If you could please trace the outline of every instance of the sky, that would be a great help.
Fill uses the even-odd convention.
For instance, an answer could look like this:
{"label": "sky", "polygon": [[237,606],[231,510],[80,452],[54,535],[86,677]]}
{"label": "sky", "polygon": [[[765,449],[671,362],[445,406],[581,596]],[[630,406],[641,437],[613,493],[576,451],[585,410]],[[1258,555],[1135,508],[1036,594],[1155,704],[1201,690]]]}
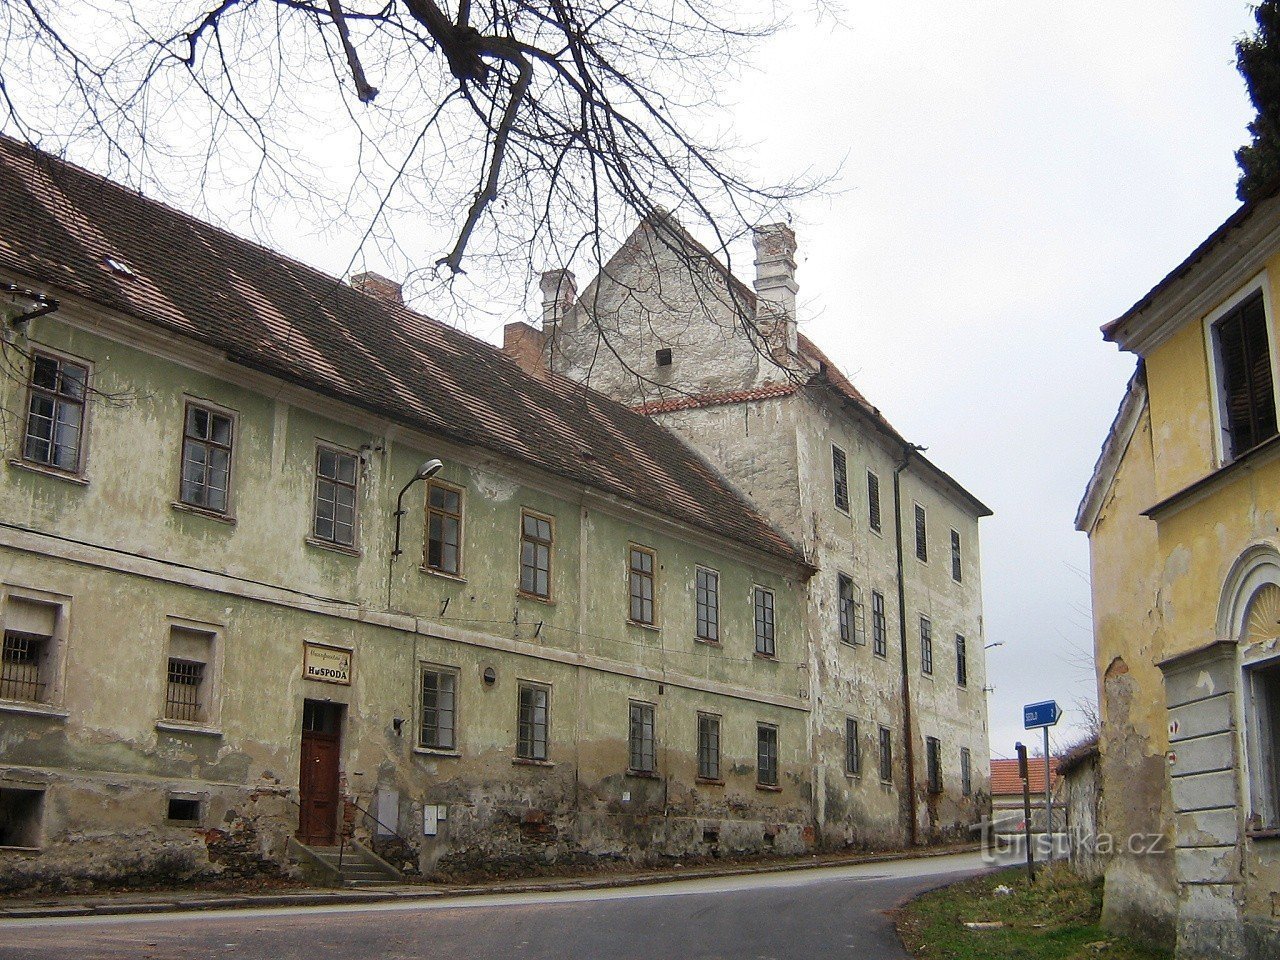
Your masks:
{"label": "sky", "polygon": [[[726,123],[747,146],[740,158],[761,181],[783,180],[802,170],[837,175],[830,191],[797,201],[789,212],[799,240],[800,325],[905,436],[994,510],[981,529],[987,655],[992,754],[1010,757],[1015,741],[1040,742],[1022,731],[1022,704],[1053,698],[1067,710],[1056,736],[1063,745],[1078,737],[1097,689],[1093,671],[1087,539],[1072,528],[1076,509],[1135,361],[1101,340],[1098,328],[1137,301],[1236,208],[1234,150],[1246,141],[1252,110],[1234,63],[1234,41],[1254,27],[1246,0],[1015,0],[849,1],[837,20],[815,13],[816,0],[793,0],[792,26],[764,43],[723,90]],[[350,263],[395,275],[360,245],[362,225],[309,222],[302,207],[256,231],[256,238],[332,274],[344,275]],[[198,215],[223,224],[244,223],[235,199],[204,195]],[[470,332],[499,341],[505,316],[490,314],[467,323]],[[750,251],[735,251],[736,268],[750,270]],[[424,312],[448,314],[423,297],[413,304]]]}

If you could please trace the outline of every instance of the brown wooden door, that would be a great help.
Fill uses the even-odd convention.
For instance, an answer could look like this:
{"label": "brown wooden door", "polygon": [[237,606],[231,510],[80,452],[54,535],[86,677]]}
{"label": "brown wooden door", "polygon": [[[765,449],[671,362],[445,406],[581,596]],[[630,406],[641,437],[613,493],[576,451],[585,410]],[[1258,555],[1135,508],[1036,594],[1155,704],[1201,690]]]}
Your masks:
{"label": "brown wooden door", "polygon": [[340,739],[337,707],[308,701],[304,710],[304,725],[301,741],[300,790],[300,822],[297,839],[306,844],[331,845],[335,843],[338,812]]}

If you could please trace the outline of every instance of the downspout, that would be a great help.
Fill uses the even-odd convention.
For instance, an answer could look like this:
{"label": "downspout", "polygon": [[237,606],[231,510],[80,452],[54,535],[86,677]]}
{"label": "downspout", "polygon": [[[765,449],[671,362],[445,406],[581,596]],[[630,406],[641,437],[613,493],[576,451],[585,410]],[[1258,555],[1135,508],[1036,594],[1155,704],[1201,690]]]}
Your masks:
{"label": "downspout", "polygon": [[916,446],[904,444],[902,460],[895,466],[893,482],[894,486],[894,498],[897,592],[899,618],[900,647],[902,670],[902,687],[904,735],[904,755],[907,778],[907,791],[909,822],[909,843],[913,846],[918,843],[917,809],[916,786],[914,776],[914,737],[912,729],[912,704],[906,618],[900,475],[907,466]]}

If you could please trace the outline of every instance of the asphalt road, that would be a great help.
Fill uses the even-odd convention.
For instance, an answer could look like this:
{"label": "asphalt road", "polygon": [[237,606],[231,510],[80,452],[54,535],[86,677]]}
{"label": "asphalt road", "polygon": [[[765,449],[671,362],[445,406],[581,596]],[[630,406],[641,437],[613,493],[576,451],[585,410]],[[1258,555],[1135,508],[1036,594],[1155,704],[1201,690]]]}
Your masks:
{"label": "asphalt road", "polygon": [[204,960],[210,958],[393,960],[400,958],[447,958],[451,960],[724,960],[820,960],[837,957],[858,960],[902,960],[906,957],[886,912],[917,893],[983,869],[977,853],[892,862],[667,883],[621,889],[485,896],[365,905],[180,913],[99,918],[25,919],[0,922],[0,959],[76,958],[146,960]]}

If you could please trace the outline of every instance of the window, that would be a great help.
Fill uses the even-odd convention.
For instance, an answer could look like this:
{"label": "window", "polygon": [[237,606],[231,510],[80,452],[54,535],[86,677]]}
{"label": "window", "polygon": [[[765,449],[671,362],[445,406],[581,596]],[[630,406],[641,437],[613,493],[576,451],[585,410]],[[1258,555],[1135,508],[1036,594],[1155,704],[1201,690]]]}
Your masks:
{"label": "window", "polygon": [[210,633],[171,625],[169,635],[169,646],[166,673],[166,690],[163,719],[185,723],[208,723],[211,718],[212,667],[214,635]]}
{"label": "window", "polygon": [[720,764],[720,736],[721,722],[720,717],[712,714],[699,713],[697,717],[698,729],[698,775],[700,779],[719,781],[721,777]]}
{"label": "window", "polygon": [[183,446],[180,500],[185,504],[218,513],[228,513],[233,431],[233,419],[230,415],[218,412],[190,402],[186,408]]}
{"label": "window", "polygon": [[768,786],[778,786],[778,732],[775,726],[761,723],[757,725],[757,781],[759,785]]}
{"label": "window", "polygon": [[914,508],[915,522],[915,548],[917,558],[923,562],[928,562],[928,556],[926,530],[926,513],[923,506],[916,504]]}
{"label": "window", "polygon": [[315,538],[321,541],[347,547],[354,547],[356,542],[356,512],[358,469],[359,463],[357,455],[322,446],[317,448],[316,481],[313,530]]}
{"label": "window", "polygon": [[872,531],[881,532],[881,512],[879,478],[875,473],[868,471],[867,476],[868,507],[869,523]]}
{"label": "window", "polygon": [[428,569],[457,576],[461,572],[462,526],[462,490],[429,479],[427,494],[427,546],[425,565]]}
{"label": "window", "polygon": [[922,672],[930,676],[933,672],[933,649],[931,627],[931,622],[923,615],[920,619],[920,636]]}
{"label": "window", "polygon": [[657,367],[671,366],[673,359],[673,352],[671,348],[660,348],[655,351],[655,363]]}
{"label": "window", "polygon": [[857,720],[852,718],[846,718],[845,773],[851,776],[858,776],[861,772],[861,755],[859,739],[859,725]]}
{"label": "window", "polygon": [[718,572],[699,567],[696,571],[695,585],[696,599],[697,638],[705,642],[719,643],[718,622]]}
{"label": "window", "polygon": [[521,579],[519,588],[523,593],[543,599],[550,599],[551,553],[553,533],[552,522],[550,518],[522,511]]}
{"label": "window", "polygon": [[1274,829],[1280,826],[1280,663],[1272,661],[1269,665],[1246,668],[1247,687],[1248,735],[1250,746],[1250,775],[1254,821],[1259,828]]}
{"label": "window", "polygon": [[647,625],[655,624],[654,587],[655,554],[652,550],[632,545],[629,550],[629,580],[630,602],[629,617],[632,622]]}
{"label": "window", "polygon": [[883,594],[877,591],[872,591],[872,600],[873,651],[875,655],[883,658],[887,656],[887,635],[885,615],[885,603]]}
{"label": "window", "polygon": [[879,775],[882,782],[891,783],[893,779],[892,736],[890,729],[885,726],[879,726]]}
{"label": "window", "polygon": [[42,820],[44,793],[42,789],[6,787],[0,787],[0,847],[39,848],[42,841]]}
{"label": "window", "polygon": [[655,708],[653,704],[633,701],[629,705],[629,770],[638,773],[653,773],[655,769]]}
{"label": "window", "polygon": [[10,596],[4,606],[3,648],[0,652],[0,699],[34,702],[49,702],[53,700],[56,660],[56,634],[60,610],[59,605],[32,601]]}
{"label": "window", "polygon": [[775,638],[775,597],[773,591],[757,586],[754,591],[755,653],[772,658],[776,655]]}
{"label": "window", "polygon": [[424,665],[421,670],[420,697],[420,719],[418,745],[425,749],[452,750],[456,748],[456,671]]}
{"label": "window", "polygon": [[962,687],[967,687],[967,643],[964,636],[957,634],[955,639],[956,653],[956,676],[957,684]]}
{"label": "window", "polygon": [[549,688],[539,685],[520,683],[518,690],[518,711],[517,756],[524,759],[544,761],[548,758]]}
{"label": "window", "polygon": [[958,583],[962,582],[962,565],[961,538],[959,532],[955,530],[950,530],[951,544],[951,555],[952,579]]}
{"label": "window", "polygon": [[972,795],[972,784],[971,753],[969,748],[965,747],[960,750],[961,781],[963,797]]}
{"label": "window", "polygon": [[940,741],[933,737],[926,737],[926,768],[927,788],[930,793],[937,794],[942,793],[941,754]]}
{"label": "window", "polygon": [[37,352],[33,357],[23,451],[23,458],[27,461],[75,473],[80,472],[86,390],[88,375],[88,367]]}
{"label": "window", "polygon": [[832,450],[833,474],[833,489],[835,506],[841,511],[848,512],[849,508],[849,498],[846,453],[841,449],[833,445]]}
{"label": "window", "polygon": [[855,606],[852,579],[845,574],[838,574],[838,613],[839,635],[841,642],[851,645],[855,643]]}
{"label": "window", "polygon": [[1233,308],[1212,326],[1219,369],[1220,412],[1225,436],[1223,445],[1225,459],[1234,460],[1253,447],[1277,433],[1277,421],[1263,292],[1258,290]]}
{"label": "window", "polygon": [[166,820],[176,824],[198,824],[200,819],[200,798],[194,795],[174,793],[168,796],[167,803]]}

